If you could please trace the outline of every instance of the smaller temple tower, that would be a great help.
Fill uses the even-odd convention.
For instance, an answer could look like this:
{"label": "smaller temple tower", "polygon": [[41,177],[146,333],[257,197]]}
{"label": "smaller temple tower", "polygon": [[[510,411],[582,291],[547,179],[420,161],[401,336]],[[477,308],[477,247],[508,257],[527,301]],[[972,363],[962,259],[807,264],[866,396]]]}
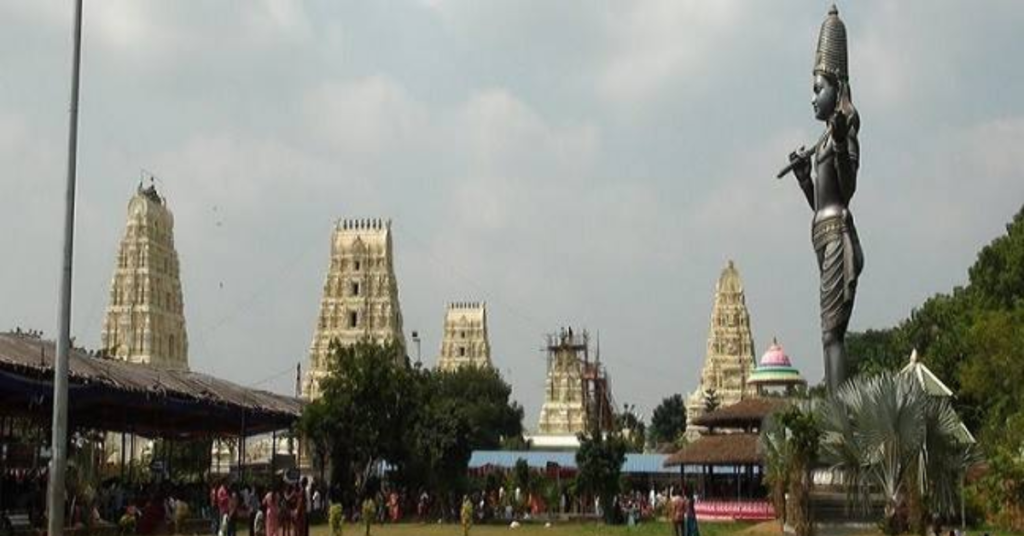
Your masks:
{"label": "smaller temple tower", "polygon": [[101,338],[102,349],[111,357],[135,363],[141,363],[172,370],[188,370],[188,340],[186,334],[179,261],[174,245],[173,230],[174,220],[164,197],[160,196],[154,185],[145,188],[140,184],[136,193],[129,202],[126,229],[119,246]]}
{"label": "smaller temple tower", "polygon": [[583,364],[587,359],[589,340],[588,333],[576,334],[570,329],[562,329],[557,336],[549,335],[547,342],[548,358],[547,375],[545,385],[545,401],[541,409],[538,427],[538,435],[572,435],[584,431],[586,427],[586,412],[583,395]]}
{"label": "smaller temple tower", "polygon": [[309,353],[309,372],[303,387],[306,398],[315,398],[318,393],[318,382],[328,371],[328,356],[332,341],[347,347],[363,340],[380,344],[397,343],[396,362],[405,363],[405,345],[392,250],[391,221],[382,219],[344,219],[337,223],[332,234],[331,253],[316,327]]}
{"label": "smaller temple tower", "polygon": [[445,318],[444,331],[437,366],[439,370],[450,371],[469,366],[481,368],[492,368],[487,326],[486,304],[482,302],[455,302],[448,305]]}
{"label": "smaller temple tower", "polygon": [[714,399],[719,407],[735,404],[746,397],[755,394],[756,389],[746,383],[754,370],[753,340],[742,281],[734,263],[730,260],[722,271],[716,287],[706,351],[706,355],[699,386],[687,399],[687,436],[693,438],[700,431],[691,425],[694,419],[705,413],[709,399]]}
{"label": "smaller temple tower", "polygon": [[589,350],[589,333],[577,334],[570,328],[562,329],[558,335],[549,335],[547,339],[548,362],[545,389],[545,401],[541,409],[537,433],[533,440],[545,443],[543,436],[567,436],[574,440],[576,434],[586,431],[589,424],[605,431],[611,430],[614,422],[614,403],[611,393],[610,381],[598,357],[591,362]]}

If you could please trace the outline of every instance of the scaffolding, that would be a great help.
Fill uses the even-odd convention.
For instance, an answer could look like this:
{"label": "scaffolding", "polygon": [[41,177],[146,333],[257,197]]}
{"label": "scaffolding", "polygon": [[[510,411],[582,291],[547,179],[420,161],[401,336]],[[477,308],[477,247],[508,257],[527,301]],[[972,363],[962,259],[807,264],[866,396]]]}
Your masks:
{"label": "scaffolding", "polygon": [[[610,378],[600,359],[600,343],[598,337],[594,360],[590,355],[590,336],[586,330],[576,334],[571,327],[561,329],[558,334],[548,334],[547,339],[547,368],[550,374],[553,367],[573,369],[578,371],[580,395],[579,399],[582,403],[583,414],[582,429],[597,429],[603,432],[613,431],[615,418],[615,406],[611,391]],[[547,395],[549,400],[556,398],[554,382],[549,382]]]}

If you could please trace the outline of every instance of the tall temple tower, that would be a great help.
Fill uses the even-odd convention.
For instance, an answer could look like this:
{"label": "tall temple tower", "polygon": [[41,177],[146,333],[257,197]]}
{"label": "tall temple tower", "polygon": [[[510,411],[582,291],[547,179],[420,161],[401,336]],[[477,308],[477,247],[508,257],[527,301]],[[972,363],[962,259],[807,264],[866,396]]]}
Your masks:
{"label": "tall temple tower", "polygon": [[444,326],[444,332],[437,366],[439,370],[451,371],[467,366],[486,368],[492,367],[487,327],[486,305],[482,302],[455,302],[448,305]]}
{"label": "tall temple tower", "polygon": [[687,435],[692,437],[699,431],[690,424],[692,420],[704,413],[708,398],[714,398],[720,407],[728,406],[755,394],[755,389],[746,382],[754,370],[753,341],[742,281],[734,263],[730,260],[722,271],[716,287],[704,365],[699,386],[687,399]]}
{"label": "tall temple tower", "polygon": [[117,262],[111,284],[110,298],[101,335],[101,346],[111,357],[135,363],[143,363],[166,369],[188,370],[188,341],[186,333],[179,262],[173,239],[173,216],[167,207],[166,201],[152,185],[145,188],[140,184],[136,194],[129,202],[126,229],[118,251]]}
{"label": "tall temple tower", "polygon": [[396,362],[405,363],[405,346],[397,283],[394,270],[390,220],[374,219],[343,219],[336,224],[332,236],[331,256],[315,332],[310,348],[309,372],[303,390],[306,398],[314,398],[319,394],[318,381],[327,374],[328,364],[327,358],[331,342],[336,341],[343,346],[352,345],[362,340],[377,343],[397,342],[399,350],[395,356]]}

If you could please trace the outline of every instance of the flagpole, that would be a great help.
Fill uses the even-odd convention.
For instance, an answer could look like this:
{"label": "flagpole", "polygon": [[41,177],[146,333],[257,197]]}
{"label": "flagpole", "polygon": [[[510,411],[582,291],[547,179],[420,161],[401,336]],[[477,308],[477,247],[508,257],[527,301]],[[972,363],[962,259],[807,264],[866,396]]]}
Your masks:
{"label": "flagpole", "polygon": [[70,328],[71,300],[77,155],[79,84],[83,0],[75,0],[73,53],[67,162],[67,175],[61,282],[59,300],[58,334],[56,344],[57,349],[54,364],[54,381],[51,456],[49,471],[48,504],[48,536],[62,536],[64,529],[65,472],[67,463],[68,395],[68,362],[70,347]]}

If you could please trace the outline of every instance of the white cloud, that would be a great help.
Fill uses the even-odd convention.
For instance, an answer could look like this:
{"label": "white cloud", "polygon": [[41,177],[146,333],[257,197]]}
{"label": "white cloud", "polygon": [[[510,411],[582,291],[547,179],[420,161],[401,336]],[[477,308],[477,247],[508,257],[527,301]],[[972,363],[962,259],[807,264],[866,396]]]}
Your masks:
{"label": "white cloud", "polygon": [[384,151],[394,151],[430,137],[427,112],[395,81],[385,76],[377,75],[352,81],[324,83],[310,91],[305,98],[303,108],[306,120],[320,136],[322,141],[338,150],[364,157],[379,157]]}
{"label": "white cloud", "polygon": [[725,47],[740,29],[738,24],[742,11],[738,4],[730,0],[707,2],[687,0],[659,0],[651,2],[617,3],[606,14],[605,22],[612,45],[600,82],[599,90],[601,95],[614,101],[636,102],[651,98],[683,79],[690,78],[695,82],[705,75],[708,64],[716,60],[716,52]]}

